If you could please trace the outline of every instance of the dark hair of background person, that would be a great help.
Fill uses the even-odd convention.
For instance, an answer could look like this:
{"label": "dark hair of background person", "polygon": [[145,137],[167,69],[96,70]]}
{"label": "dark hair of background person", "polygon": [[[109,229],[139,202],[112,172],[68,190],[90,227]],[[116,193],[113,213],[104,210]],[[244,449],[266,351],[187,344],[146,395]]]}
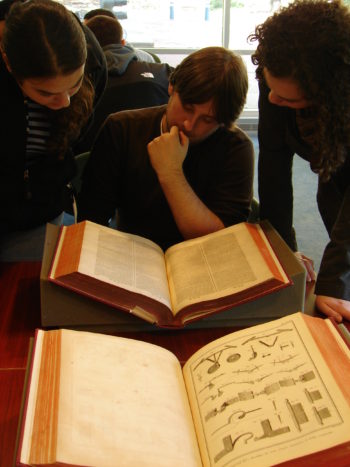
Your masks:
{"label": "dark hair of background person", "polygon": [[201,104],[213,99],[214,113],[218,123],[223,124],[229,128],[239,116],[245,103],[248,86],[248,79],[246,67],[241,57],[229,50],[221,47],[206,47],[195,52],[188,56],[175,68],[170,77],[170,84],[174,85],[174,89],[178,94],[183,104]]}
{"label": "dark hair of background person", "polygon": [[314,128],[314,138],[306,138],[312,149],[311,167],[325,181],[329,179],[330,174],[343,164],[350,144],[350,10],[341,1],[321,1],[299,0],[280,10],[270,17],[262,24],[257,26],[254,33],[247,38],[251,42],[258,41],[257,49],[252,56],[252,62],[257,66],[256,75],[259,80],[263,80],[263,70],[265,66],[275,78],[289,78],[296,81],[307,100],[312,101],[311,109]]}
{"label": "dark hair of background person", "polygon": [[7,14],[9,10],[13,3],[14,3],[17,1],[25,1],[23,0],[1,0],[0,3],[0,21],[5,20]]}
{"label": "dark hair of background person", "polygon": [[87,20],[85,24],[92,32],[102,47],[105,55],[108,69],[108,80],[106,88],[101,100],[94,113],[94,120],[86,135],[74,148],[75,154],[90,151],[98,132],[109,114],[121,111],[155,106],[167,104],[169,97],[168,93],[169,77],[173,68],[167,64],[150,62],[137,59],[137,53],[131,45],[126,45],[122,39],[123,31],[118,19],[103,15],[99,15]]}
{"label": "dark hair of background person", "polygon": [[84,20],[87,20],[93,18],[93,17],[102,15],[103,16],[107,16],[112,18],[116,18],[115,14],[110,10],[103,8],[99,8],[88,11],[84,16]]}
{"label": "dark hair of background person", "polygon": [[[19,83],[25,79],[36,78],[51,78],[72,73],[86,62],[87,54],[87,49],[85,37],[82,26],[76,16],[62,5],[55,1],[49,0],[31,0],[24,3],[17,2],[11,7],[7,16],[2,43],[3,49],[6,54],[13,76]],[[52,111],[53,132],[47,146],[54,152],[59,152],[63,155],[70,142],[78,137],[81,129],[87,121],[93,109],[94,89],[86,73],[79,91],[72,96],[70,106],[64,109]]]}
{"label": "dark hair of background person", "polygon": [[108,17],[103,15],[98,15],[87,20],[85,24],[91,29],[101,46],[102,47],[112,44],[121,44],[123,39],[123,29],[119,21],[115,18]]}
{"label": "dark hair of background person", "polygon": [[5,25],[5,20],[8,12],[13,3],[17,1],[23,1],[21,0],[1,0],[0,3],[0,43],[2,40],[3,32]]}

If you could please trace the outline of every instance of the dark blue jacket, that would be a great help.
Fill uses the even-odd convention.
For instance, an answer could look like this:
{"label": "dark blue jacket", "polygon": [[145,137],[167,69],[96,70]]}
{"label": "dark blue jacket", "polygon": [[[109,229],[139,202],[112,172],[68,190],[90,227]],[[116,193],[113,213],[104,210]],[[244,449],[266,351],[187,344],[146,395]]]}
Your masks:
{"label": "dark blue jacket", "polygon": [[173,68],[165,63],[154,63],[139,61],[135,50],[130,46],[124,46],[120,44],[113,44],[103,47],[107,62],[108,72],[108,80],[105,92],[96,110],[93,124],[86,135],[74,149],[76,155],[90,150],[98,132],[109,114],[124,110],[129,110],[162,105],[167,103],[169,98],[168,91],[169,76]]}

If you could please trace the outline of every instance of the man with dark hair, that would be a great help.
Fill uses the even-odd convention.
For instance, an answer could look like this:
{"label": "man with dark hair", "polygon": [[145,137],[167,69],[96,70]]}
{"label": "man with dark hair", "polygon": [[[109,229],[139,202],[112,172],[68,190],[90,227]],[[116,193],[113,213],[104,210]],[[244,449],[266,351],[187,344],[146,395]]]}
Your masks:
{"label": "man with dark hair", "polygon": [[[116,19],[118,20],[116,16],[112,11],[105,8],[99,8],[88,11],[84,16],[84,22],[86,25],[88,21],[97,16],[105,16]],[[123,40],[123,45],[126,45],[136,53],[137,60],[144,61],[152,63],[157,62],[152,55],[144,50],[135,48],[130,44]],[[120,25],[121,31],[123,26]]]}
{"label": "man with dark hair", "polygon": [[249,214],[252,197],[253,165],[253,146],[248,137],[239,129],[233,125],[243,108],[248,87],[247,71],[240,57],[223,47],[207,47],[191,54],[177,67],[170,77],[169,90],[170,98],[167,105],[144,109],[120,112],[109,116],[95,143],[84,174],[79,210],[79,220],[87,219],[106,225],[117,209],[118,213],[118,229],[152,239],[164,249],[185,239],[198,237],[246,220]]}
{"label": "man with dark hair", "polygon": [[112,18],[116,18],[115,13],[114,15],[113,11],[103,8],[95,8],[97,9],[89,10],[84,16],[84,23],[86,24],[87,21],[93,17],[102,15],[107,16]]}
{"label": "man with dark hair", "polygon": [[102,15],[92,17],[86,21],[86,25],[94,34],[101,46],[106,58],[108,70],[108,80],[106,89],[94,116],[94,122],[86,136],[75,149],[76,155],[90,150],[97,133],[108,115],[117,111],[141,108],[166,104],[169,98],[168,91],[168,81],[172,68],[166,63],[151,63],[138,60],[136,52],[131,46],[125,44],[123,37],[123,29],[118,19]]}

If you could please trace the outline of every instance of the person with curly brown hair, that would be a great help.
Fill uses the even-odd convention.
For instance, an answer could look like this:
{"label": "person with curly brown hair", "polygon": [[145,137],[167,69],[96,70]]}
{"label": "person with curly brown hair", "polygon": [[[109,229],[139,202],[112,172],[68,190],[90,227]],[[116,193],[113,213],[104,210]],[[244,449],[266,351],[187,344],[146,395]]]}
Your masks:
{"label": "person with curly brown hair", "polygon": [[18,245],[28,241],[28,248],[34,248],[36,233],[44,231],[46,222],[56,219],[64,210],[67,183],[74,177],[76,170],[72,147],[82,135],[105,88],[107,77],[107,66],[102,50],[91,31],[80,23],[79,19],[62,5],[52,0],[33,0],[26,2],[14,2],[7,14],[2,38],[0,61],[0,104],[0,139],[2,143],[0,181],[0,259],[6,259],[7,252],[18,249]]}
{"label": "person with curly brown hair", "polygon": [[258,41],[258,46],[251,58],[257,67],[256,74],[259,81],[259,127],[258,131],[259,147],[258,177],[260,209],[260,218],[269,220],[305,265],[309,281],[316,278],[312,262],[298,251],[293,224],[293,197],[292,174],[293,158],[295,153],[309,162],[311,169],[319,176],[317,200],[320,213],[330,238],[323,255],[315,287],[317,309],[340,322],[343,318],[350,319],[350,10],[340,0],[298,0],[281,9],[256,28],[255,33],[248,37],[251,42]]}

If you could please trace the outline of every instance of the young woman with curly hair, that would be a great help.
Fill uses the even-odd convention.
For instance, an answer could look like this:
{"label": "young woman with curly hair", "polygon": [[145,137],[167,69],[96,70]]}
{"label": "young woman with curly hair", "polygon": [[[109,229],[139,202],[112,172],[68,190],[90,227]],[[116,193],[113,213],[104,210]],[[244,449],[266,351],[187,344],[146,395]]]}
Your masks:
{"label": "young woman with curly hair", "polygon": [[37,228],[58,217],[63,211],[65,204],[66,185],[74,176],[76,171],[72,148],[89,122],[94,108],[104,90],[107,78],[106,65],[102,50],[91,32],[83,26],[75,15],[57,2],[50,0],[32,0],[25,2],[14,2],[7,15],[1,45],[0,68],[0,112],[1,116],[0,137],[2,143],[0,181],[0,249],[3,254],[23,238],[22,232],[34,245]]}
{"label": "young woman with curly hair", "polygon": [[312,261],[297,251],[297,246],[293,224],[293,201],[292,166],[295,153],[310,162],[311,169],[318,174],[319,180],[317,198],[319,211],[331,239],[325,249],[316,283],[316,305],[319,310],[339,321],[344,317],[350,320],[350,10],[339,0],[298,0],[274,14],[261,24],[249,38],[251,42],[258,41],[258,46],[251,59],[257,67],[256,75],[259,81],[259,161],[258,168],[260,217],[269,219],[306,267],[308,280],[315,278]]}

